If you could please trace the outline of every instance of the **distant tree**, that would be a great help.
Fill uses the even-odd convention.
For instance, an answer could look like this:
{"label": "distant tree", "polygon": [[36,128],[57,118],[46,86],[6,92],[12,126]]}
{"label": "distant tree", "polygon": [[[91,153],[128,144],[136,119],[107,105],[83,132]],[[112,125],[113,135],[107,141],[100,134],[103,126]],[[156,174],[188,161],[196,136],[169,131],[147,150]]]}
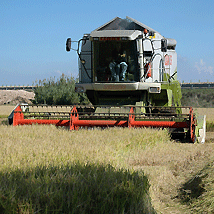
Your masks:
{"label": "distant tree", "polygon": [[38,85],[36,82],[36,86],[38,86],[34,89],[35,97],[35,104],[39,104],[58,105],[62,105],[83,104],[89,104],[89,100],[87,98],[86,94],[82,94],[78,93],[75,92],[75,84],[77,81],[72,76],[70,77],[66,76],[62,74],[59,79],[55,80],[55,77],[53,78],[41,80],[40,79]]}

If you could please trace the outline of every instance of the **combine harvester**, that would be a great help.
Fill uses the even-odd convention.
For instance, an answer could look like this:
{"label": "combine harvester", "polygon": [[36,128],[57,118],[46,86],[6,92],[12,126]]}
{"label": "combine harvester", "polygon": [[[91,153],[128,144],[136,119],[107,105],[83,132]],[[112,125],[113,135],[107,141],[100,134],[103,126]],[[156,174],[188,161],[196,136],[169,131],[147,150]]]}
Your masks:
{"label": "combine harvester", "polygon": [[[117,17],[93,31],[89,34],[85,34],[79,41],[73,41],[68,37],[66,44],[66,51],[76,50],[79,58],[79,83],[76,84],[75,91],[79,93],[86,93],[93,106],[70,106],[69,111],[57,110],[59,111],[30,111],[34,108],[44,109],[45,106],[36,107],[28,106],[28,111],[23,111],[21,105],[17,106],[13,113],[13,125],[38,123],[39,124],[54,124],[58,126],[69,126],[71,130],[76,130],[80,127],[112,127],[116,126],[125,127],[148,127],[169,128],[173,137],[178,138],[184,138],[190,142],[205,142],[205,116],[197,117],[193,111],[192,107],[181,107],[181,88],[177,78],[177,67],[176,40],[163,37],[160,33],[145,25],[129,17],[122,19]],[[72,44],[77,42],[77,47],[75,50]],[[54,109],[60,109],[59,106]]]}

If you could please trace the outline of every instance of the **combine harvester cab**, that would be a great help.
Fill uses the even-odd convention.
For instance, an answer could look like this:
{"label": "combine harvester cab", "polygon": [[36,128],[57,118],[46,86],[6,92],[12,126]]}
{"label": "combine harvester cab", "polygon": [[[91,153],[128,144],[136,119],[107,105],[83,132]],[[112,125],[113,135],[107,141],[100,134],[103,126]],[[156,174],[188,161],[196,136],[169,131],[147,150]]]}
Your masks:
{"label": "combine harvester cab", "polygon": [[[70,112],[63,124],[69,125],[71,130],[81,127],[91,127],[95,126],[102,127],[120,126],[125,127],[149,127],[170,128],[173,137],[183,137],[192,142],[198,141],[205,142],[205,116],[200,122],[196,117],[191,107],[185,108],[181,106],[181,88],[177,78],[177,55],[175,50],[176,46],[176,40],[163,37],[160,33],[145,25],[129,17],[122,19],[117,17],[93,31],[89,34],[85,34],[79,41],[73,41],[68,37],[66,44],[66,51],[74,50],[73,43],[77,42],[77,52],[79,59],[79,83],[76,84],[75,91],[79,93],[85,93],[94,107],[72,107]],[[15,110],[14,114],[20,112]]]}

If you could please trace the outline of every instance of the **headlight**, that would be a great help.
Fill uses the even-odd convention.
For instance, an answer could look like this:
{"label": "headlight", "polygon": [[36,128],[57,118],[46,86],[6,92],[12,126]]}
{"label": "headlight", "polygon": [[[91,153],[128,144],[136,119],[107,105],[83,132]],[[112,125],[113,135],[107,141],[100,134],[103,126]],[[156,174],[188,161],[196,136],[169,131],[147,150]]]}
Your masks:
{"label": "headlight", "polygon": [[160,93],[161,92],[161,88],[159,87],[150,87],[149,89],[149,93]]}
{"label": "headlight", "polygon": [[83,93],[84,92],[84,88],[81,86],[75,86],[75,92],[79,93]]}

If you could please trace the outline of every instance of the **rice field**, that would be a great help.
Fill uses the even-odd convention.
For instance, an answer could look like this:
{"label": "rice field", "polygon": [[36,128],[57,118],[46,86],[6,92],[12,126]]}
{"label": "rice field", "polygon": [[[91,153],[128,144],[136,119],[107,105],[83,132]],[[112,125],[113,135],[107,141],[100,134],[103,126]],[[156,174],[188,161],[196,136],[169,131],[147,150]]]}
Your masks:
{"label": "rice field", "polygon": [[[12,127],[13,126],[0,125],[0,201],[6,208],[19,210],[13,213],[33,213],[40,210],[40,213],[49,213],[51,208],[54,213],[62,213],[63,208],[54,205],[62,203],[56,199],[62,196],[60,200],[70,203],[69,195],[63,196],[63,192],[72,185],[80,191],[81,187],[88,190],[81,178],[84,176],[88,181],[93,191],[97,191],[97,187],[105,186],[101,192],[97,192],[97,196],[101,197],[111,191],[112,185],[106,184],[105,180],[110,180],[118,191],[112,191],[105,203],[98,207],[97,213],[104,212],[115,197],[120,198],[117,194],[120,189],[124,195],[128,194],[129,198],[122,198],[123,206],[119,207],[118,203],[114,204],[113,209],[122,211],[129,204],[129,213],[134,213],[138,209],[143,213],[188,213],[199,213],[198,203],[209,211],[213,209],[207,203],[207,199],[213,204],[214,193],[206,182],[212,185],[212,172],[209,178],[203,177],[196,184],[206,186],[210,192],[207,196],[204,192],[200,195],[200,201],[190,195],[186,195],[185,184],[192,180],[197,173],[206,168],[214,159],[213,151],[214,147],[213,141],[203,144],[184,144],[171,140],[167,130],[141,129],[122,129],[122,128],[69,131],[63,128],[57,128],[53,126],[41,126],[37,125]],[[210,108],[202,109],[194,109],[200,114],[206,114],[211,124],[214,120],[214,109]],[[73,212],[74,213],[82,211],[94,206],[92,192],[83,193],[90,197],[83,199],[88,201],[87,206]],[[0,106],[0,116],[6,119],[15,106]],[[30,111],[70,111],[64,107],[58,108],[54,107],[50,108],[36,107]],[[21,195],[18,189],[26,190],[25,181],[30,185],[29,194]],[[77,198],[68,207],[74,206],[76,202],[80,204],[84,203]],[[142,206],[136,207],[129,201],[134,201],[132,197]],[[21,189],[18,183],[14,183],[14,179],[24,184]],[[139,196],[145,194],[146,202]],[[148,209],[143,211],[142,208],[145,204]],[[144,183],[146,188],[139,188]],[[5,189],[1,186],[11,186]],[[35,194],[35,188],[40,191]],[[69,210],[65,204],[66,212]],[[214,139],[212,135],[209,139]],[[137,180],[133,180],[137,175]],[[132,185],[127,185],[130,181]],[[74,180],[73,173],[76,176]],[[36,175],[38,179],[34,180]],[[119,178],[114,180],[115,176]],[[0,213],[2,208],[0,204]],[[77,194],[74,190],[73,194]]]}
{"label": "rice field", "polygon": [[[184,144],[170,140],[169,133],[165,130],[143,129],[122,129],[122,128],[70,131],[52,126],[38,126],[40,125],[14,127],[0,125],[0,132],[1,145],[0,156],[0,196],[0,200],[6,207],[12,205],[22,213],[32,213],[40,210],[40,213],[51,213],[49,207],[56,213],[62,213],[63,208],[55,205],[60,203],[64,200],[66,204],[63,204],[68,212],[68,204],[71,207],[75,201],[80,205],[84,202],[79,200],[78,195],[88,195],[89,197],[80,196],[88,203],[86,207],[80,206],[81,210],[86,210],[90,207],[94,207],[96,203],[91,203],[95,200],[98,203],[103,195],[107,195],[112,192],[107,199],[106,203],[102,204],[98,211],[93,213],[103,213],[102,206],[107,207],[111,204],[120,213],[129,206],[127,213],[135,213],[136,209],[141,210],[139,213],[154,213],[153,206],[157,213],[190,213],[191,209],[190,207],[180,202],[178,189],[189,179],[204,167],[213,157],[214,144]],[[68,187],[71,194],[76,195],[71,204],[71,199],[69,194],[62,195]],[[142,206],[136,207],[129,201],[133,200]],[[24,195],[19,192],[20,189],[28,192]],[[127,196],[120,201],[121,196],[118,192]],[[146,202],[147,211],[141,211]],[[94,196],[89,187],[94,191],[98,191]],[[139,196],[145,194],[146,201]],[[78,190],[74,192],[71,186],[75,187]],[[123,207],[118,207],[121,201]],[[113,198],[120,200],[116,203]],[[21,182],[20,186],[16,181],[16,180]],[[2,188],[4,186],[8,187],[6,189]]]}

